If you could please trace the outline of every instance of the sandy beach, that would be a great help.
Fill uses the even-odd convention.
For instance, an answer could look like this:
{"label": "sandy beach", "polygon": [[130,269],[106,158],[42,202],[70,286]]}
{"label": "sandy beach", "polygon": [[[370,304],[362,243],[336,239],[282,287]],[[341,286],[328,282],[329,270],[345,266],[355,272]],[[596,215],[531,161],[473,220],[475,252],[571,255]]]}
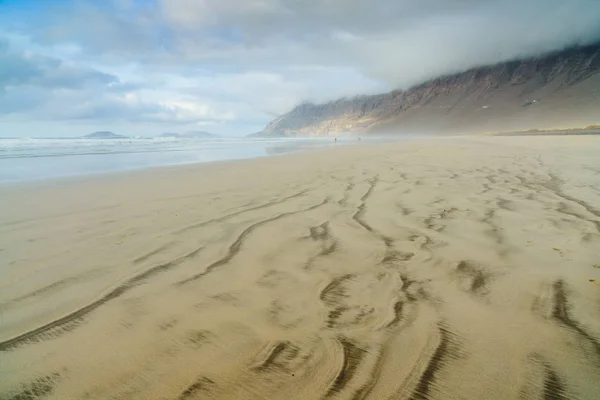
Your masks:
{"label": "sandy beach", "polygon": [[347,146],[270,158],[155,169],[139,172],[0,187],[0,399],[557,399],[598,399],[600,395],[600,287],[590,280],[600,280],[600,139],[593,136],[465,137]]}

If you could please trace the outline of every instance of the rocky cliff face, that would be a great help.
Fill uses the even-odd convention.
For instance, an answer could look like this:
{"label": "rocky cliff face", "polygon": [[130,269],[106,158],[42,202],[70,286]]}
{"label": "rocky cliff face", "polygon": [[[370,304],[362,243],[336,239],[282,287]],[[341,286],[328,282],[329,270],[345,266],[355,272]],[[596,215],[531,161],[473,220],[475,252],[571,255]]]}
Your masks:
{"label": "rocky cliff face", "polygon": [[600,44],[574,48],[536,58],[509,62],[470,70],[463,73],[438,78],[405,91],[397,90],[383,94],[342,99],[324,104],[302,104],[273,121],[259,134],[267,136],[329,136],[364,132],[379,133],[462,133],[515,130],[539,128],[544,129],[583,126],[600,123]]}

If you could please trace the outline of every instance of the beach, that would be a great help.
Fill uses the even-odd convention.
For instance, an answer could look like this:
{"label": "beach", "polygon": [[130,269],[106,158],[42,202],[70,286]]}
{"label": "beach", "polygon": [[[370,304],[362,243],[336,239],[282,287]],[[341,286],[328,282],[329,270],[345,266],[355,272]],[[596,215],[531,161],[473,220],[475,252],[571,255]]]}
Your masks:
{"label": "beach", "polygon": [[0,186],[0,399],[574,399],[597,399],[600,388],[600,287],[590,280],[600,280],[600,142],[596,136],[501,137],[463,136],[388,143],[336,146],[277,157],[154,168],[148,170]]}

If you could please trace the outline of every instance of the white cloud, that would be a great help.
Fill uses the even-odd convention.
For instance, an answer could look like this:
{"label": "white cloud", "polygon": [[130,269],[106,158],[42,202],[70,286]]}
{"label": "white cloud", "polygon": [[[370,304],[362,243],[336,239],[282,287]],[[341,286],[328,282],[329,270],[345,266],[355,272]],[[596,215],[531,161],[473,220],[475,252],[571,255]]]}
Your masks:
{"label": "white cloud", "polygon": [[218,111],[188,95],[184,96],[163,88],[145,93],[146,89],[139,85],[122,83],[117,76],[101,72],[94,69],[27,51],[13,51],[5,43],[0,49],[0,112],[6,120],[14,121],[43,120],[88,120],[100,122],[129,121],[164,123],[197,124],[210,122],[217,123],[234,120],[236,115],[229,110]]}

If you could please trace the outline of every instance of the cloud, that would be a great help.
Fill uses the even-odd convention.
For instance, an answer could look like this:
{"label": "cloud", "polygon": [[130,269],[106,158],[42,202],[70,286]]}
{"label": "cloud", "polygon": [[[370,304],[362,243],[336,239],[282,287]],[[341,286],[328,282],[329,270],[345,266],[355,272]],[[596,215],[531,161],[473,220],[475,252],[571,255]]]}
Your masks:
{"label": "cloud", "polygon": [[[406,88],[438,75],[460,71],[476,66],[529,56],[534,56],[573,45],[590,43],[600,40],[600,2],[589,0],[532,0],[525,2],[517,0],[382,0],[375,2],[352,0],[251,0],[243,3],[233,0],[161,0],[163,15],[170,29],[177,34],[176,50],[181,58],[194,62],[219,63],[226,59],[239,66],[310,64],[353,68],[374,79],[382,80],[391,88]],[[198,35],[211,31],[214,42],[197,39]],[[235,32],[231,39],[218,32]]]}
{"label": "cloud", "polygon": [[233,120],[237,117],[232,111],[218,111],[209,105],[183,96],[166,96],[162,93],[146,94],[142,91],[97,90],[93,88],[89,90],[57,89],[51,91],[39,86],[22,86],[18,89],[9,88],[0,94],[0,112],[7,119],[14,121],[34,119],[44,121],[89,121],[114,125],[122,122],[133,123],[138,122],[162,124],[201,125],[209,123],[215,124]]}
{"label": "cloud", "polygon": [[234,119],[235,115],[229,111],[218,112],[206,104],[199,103],[192,98],[175,94],[165,96],[155,93],[142,95],[145,86],[133,83],[122,83],[116,75],[105,73],[92,68],[31,52],[14,50],[5,41],[0,43],[0,114],[15,120],[33,118],[37,120],[58,121],[84,120],[112,122],[117,121],[187,124],[216,123]]}
{"label": "cloud", "polygon": [[[0,24],[12,47],[0,44],[0,88],[4,88],[0,108],[18,110],[25,119],[29,106],[31,118],[86,118],[94,120],[184,124],[211,123],[225,130],[264,123],[302,101],[322,101],[344,96],[406,88],[438,75],[457,72],[476,66],[540,54],[570,46],[600,41],[600,2],[593,0],[381,0],[370,2],[358,0],[128,0],[41,2],[38,8],[3,7],[10,12],[0,13]],[[68,101],[75,102],[69,111],[59,110],[57,105]]]}
{"label": "cloud", "polygon": [[109,8],[106,3],[82,2],[69,12],[61,12],[66,16],[76,13],[80,18],[59,20],[51,27],[37,30],[38,39],[47,41],[78,40],[92,56],[98,54],[107,59],[116,59],[130,55],[148,65],[166,68],[182,64],[239,72],[259,69],[284,68],[293,65],[316,65],[351,68],[374,79],[382,80],[390,87],[409,86],[437,74],[452,72],[482,64],[503,61],[512,58],[539,54],[575,44],[583,44],[600,40],[600,3],[594,0],[530,0],[526,2],[519,0],[381,0],[373,2],[350,0],[156,0],[152,2],[119,1]]}
{"label": "cloud", "polygon": [[64,88],[77,89],[92,85],[108,85],[119,82],[118,77],[92,69],[65,62],[61,60],[25,51],[15,51],[11,49],[6,41],[0,43],[0,85],[0,90],[24,86],[35,86],[53,89]]}

